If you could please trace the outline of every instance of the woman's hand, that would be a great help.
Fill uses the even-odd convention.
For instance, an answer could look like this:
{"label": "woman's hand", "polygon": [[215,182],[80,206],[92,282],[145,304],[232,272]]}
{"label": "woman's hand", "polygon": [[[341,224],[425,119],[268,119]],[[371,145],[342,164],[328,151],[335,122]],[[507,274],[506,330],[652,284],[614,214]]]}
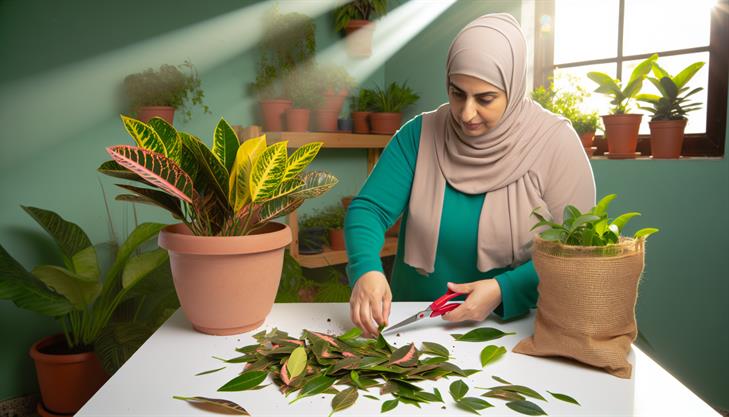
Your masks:
{"label": "woman's hand", "polygon": [[448,288],[456,292],[467,294],[467,298],[458,308],[446,313],[441,317],[448,321],[457,322],[469,320],[480,321],[484,320],[501,302],[501,291],[498,282],[494,279],[485,279],[483,280],[462,284],[448,283]]}
{"label": "woman's hand", "polygon": [[356,282],[351,295],[350,302],[350,313],[352,322],[358,327],[362,329],[365,336],[374,336],[378,334],[378,327],[375,322],[380,325],[386,325],[390,312],[392,296],[390,288],[386,278],[384,274],[378,271],[371,271],[362,275]]}

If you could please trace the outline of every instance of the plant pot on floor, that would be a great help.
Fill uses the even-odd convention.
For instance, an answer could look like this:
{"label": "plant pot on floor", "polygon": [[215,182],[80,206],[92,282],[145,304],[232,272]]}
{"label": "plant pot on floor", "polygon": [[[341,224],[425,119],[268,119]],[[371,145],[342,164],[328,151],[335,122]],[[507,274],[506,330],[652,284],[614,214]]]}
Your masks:
{"label": "plant pot on floor", "polygon": [[371,115],[371,112],[352,112],[353,132],[355,133],[366,134],[370,133],[370,128],[369,119]]}
{"label": "plant pot on floor", "polygon": [[103,369],[100,361],[93,351],[80,353],[62,353],[66,347],[66,342],[63,334],[56,334],[42,339],[31,346],[29,354],[35,363],[36,372],[42,400],[42,404],[39,408],[40,412],[46,411],[50,414],[75,414],[109,378],[108,373]]}
{"label": "plant pot on floor", "polygon": [[620,114],[616,115],[603,115],[602,117],[605,127],[608,145],[608,158],[634,158],[636,153],[638,134],[642,117],[642,114]]}
{"label": "plant pot on floor", "polygon": [[651,134],[650,142],[651,146],[651,153],[654,159],[676,159],[680,158],[682,150],[684,135],[684,130],[688,120],[685,119],[681,120],[659,120],[649,122]]}
{"label": "plant pot on floor", "polygon": [[275,132],[283,131],[283,118],[287,109],[291,108],[292,104],[292,100],[286,100],[280,99],[278,100],[262,100],[260,103],[261,111],[263,119],[263,125],[264,131]]}
{"label": "plant pot on floor", "polygon": [[373,112],[370,116],[371,128],[371,132],[375,134],[393,134],[401,127],[402,113],[380,112]]}
{"label": "plant pot on floor", "polygon": [[194,236],[184,224],[169,225],[159,234],[159,246],[168,250],[175,288],[184,313],[195,329],[201,332],[216,335],[238,334],[255,329],[262,324],[272,307],[281,277],[285,247],[292,241],[291,230],[287,225],[271,222],[254,235],[223,237]]}
{"label": "plant pot on floor", "polygon": [[302,108],[291,108],[286,110],[286,130],[292,132],[305,132],[309,130],[310,110]]}
{"label": "plant pot on floor", "polygon": [[137,119],[143,122],[146,123],[152,118],[157,117],[161,118],[167,122],[172,125],[173,124],[175,109],[174,107],[166,106],[146,106],[144,107],[140,107],[137,111]]}
{"label": "plant pot on floor", "polygon": [[353,19],[349,21],[345,29],[346,36],[345,41],[348,53],[351,57],[360,58],[364,58],[369,57],[372,53],[372,41],[375,27],[375,23],[368,20]]}
{"label": "plant pot on floor", "polygon": [[338,228],[336,229],[329,229],[329,234],[330,248],[333,250],[345,250],[344,229]]}
{"label": "plant pot on floor", "polygon": [[330,132],[337,131],[337,127],[338,117],[339,112],[335,110],[320,109],[314,110],[316,122],[317,131],[326,132]]}

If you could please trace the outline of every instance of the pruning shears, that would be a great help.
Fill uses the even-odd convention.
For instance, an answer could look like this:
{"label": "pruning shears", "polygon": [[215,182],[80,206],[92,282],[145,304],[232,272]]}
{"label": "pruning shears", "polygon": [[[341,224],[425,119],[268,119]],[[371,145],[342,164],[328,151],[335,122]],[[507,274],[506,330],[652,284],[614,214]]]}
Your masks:
{"label": "pruning shears", "polygon": [[464,294],[462,293],[458,293],[448,289],[446,293],[437,299],[424,310],[419,312],[412,316],[382,331],[383,334],[391,332],[402,327],[416,322],[423,319],[440,316],[460,306],[462,303],[449,303],[447,302],[453,299]]}

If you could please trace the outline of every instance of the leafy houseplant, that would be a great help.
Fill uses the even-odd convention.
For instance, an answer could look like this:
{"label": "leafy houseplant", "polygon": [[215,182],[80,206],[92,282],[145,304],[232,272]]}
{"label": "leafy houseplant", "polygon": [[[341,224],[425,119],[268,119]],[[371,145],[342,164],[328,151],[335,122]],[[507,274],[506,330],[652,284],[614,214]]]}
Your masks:
{"label": "leafy houseplant", "polygon": [[393,134],[399,129],[402,119],[402,110],[407,107],[413,104],[419,99],[419,95],[415,94],[413,90],[408,87],[406,83],[400,84],[392,81],[385,89],[378,87],[372,92],[371,98],[371,102],[373,113],[371,117],[372,132],[378,134]]}
{"label": "leafy houseplant", "polygon": [[293,107],[286,110],[287,131],[301,132],[308,131],[310,118],[311,110],[319,107],[323,102],[324,98],[318,82],[318,66],[308,63],[299,66],[295,69],[288,73],[284,82],[286,90],[293,103]]}
{"label": "leafy houseplant", "polygon": [[[546,218],[535,209],[533,213],[538,220],[533,228],[545,228],[534,239],[532,259],[539,278],[537,310],[534,335],[520,342],[512,351],[537,356],[550,356],[556,353],[602,369],[618,377],[629,378],[633,368],[627,360],[630,345],[637,335],[635,312],[639,279],[643,271],[646,238],[659,230],[654,228],[645,228],[636,232],[633,238],[623,237],[621,233],[628,221],[640,213],[630,212],[611,218],[606,209],[615,197],[612,193],[600,200],[597,205],[584,213],[571,205],[565,206],[562,224]],[[566,328],[561,323],[570,323]]]}
{"label": "leafy houseplant", "polygon": [[374,96],[374,91],[372,90],[361,88],[356,96],[352,96],[351,106],[353,125],[353,133],[370,133],[370,127],[368,119],[372,111]]}
{"label": "leafy houseplant", "polygon": [[701,107],[701,103],[692,103],[687,99],[692,95],[704,89],[699,87],[690,91],[686,84],[703,66],[705,62],[696,62],[686,67],[674,77],[656,63],[652,66],[655,77],[648,77],[649,81],[657,88],[661,95],[641,94],[637,96],[637,100],[650,104],[652,106],[638,106],[644,110],[649,111],[652,115],[649,125],[651,130],[651,150],[654,158],[676,158],[680,157],[683,141],[684,131],[687,121],[686,114]]}
{"label": "leafy houseplant", "polygon": [[[113,159],[103,164],[99,169],[102,173],[138,182],[146,187],[119,184],[123,188],[134,193],[117,197],[123,200],[149,203],[166,209],[183,223],[165,228],[160,235],[160,245],[170,251],[175,285],[183,309],[197,330],[215,334],[232,334],[249,330],[260,325],[272,306],[280,276],[284,247],[291,242],[291,234],[288,226],[271,221],[298,208],[305,200],[325,193],[337,183],[337,178],[325,172],[303,172],[321,148],[322,142],[314,142],[302,146],[289,156],[285,141],[267,146],[265,136],[249,139],[240,144],[235,133],[225,120],[221,119],[214,132],[213,145],[209,148],[195,136],[176,130],[161,119],[152,119],[149,124],[122,116],[123,124],[138,146],[118,145],[106,149]],[[257,301],[248,303],[235,294],[247,294]],[[244,289],[255,283],[260,293]],[[208,277],[201,282],[200,276]]]}
{"label": "leafy houseplant", "polygon": [[642,87],[643,81],[651,69],[658,56],[654,54],[637,65],[633,71],[627,83],[623,86],[620,80],[616,80],[604,73],[598,72],[588,72],[588,77],[600,86],[594,91],[612,97],[611,103],[614,107],[609,115],[602,116],[608,141],[609,157],[614,158],[634,158],[637,145],[638,132],[642,115],[638,114],[630,114],[629,104],[638,94]]}
{"label": "leafy houseplant", "polygon": [[334,13],[335,21],[335,30],[340,31],[344,30],[347,37],[347,48],[351,56],[361,58],[370,56],[372,49],[372,36],[374,29],[374,24],[369,20],[374,17],[385,14],[387,10],[387,0],[353,0],[337,8]]}
{"label": "leafy houseplant", "polygon": [[172,124],[175,109],[181,109],[185,121],[190,120],[192,113],[188,105],[200,105],[205,113],[210,113],[208,106],[203,103],[204,93],[201,87],[201,81],[195,68],[190,61],[185,61],[182,65],[175,66],[166,64],[161,66],[158,71],[151,68],[139,73],[128,75],[123,82],[123,89],[128,101],[128,105],[132,113],[145,122],[156,115],[165,114],[164,118],[168,123]]}
{"label": "leafy houseplant", "polygon": [[[22,207],[52,237],[61,250],[63,265],[39,265],[29,272],[0,245],[0,298],[12,301],[19,307],[54,318],[61,323],[63,334],[46,338],[34,344],[31,354],[35,361],[44,406],[50,411],[57,413],[75,413],[108,378],[93,350],[95,345],[118,306],[129,299],[131,289],[168,261],[167,253],[160,249],[140,251],[141,245],[158,234],[164,225],[153,223],[142,224],[135,228],[116,252],[110,267],[104,274],[97,258],[97,249],[79,226],[65,220],[54,212],[33,207]],[[57,379],[62,375],[67,379],[62,381]],[[57,351],[61,354],[48,354]]]}

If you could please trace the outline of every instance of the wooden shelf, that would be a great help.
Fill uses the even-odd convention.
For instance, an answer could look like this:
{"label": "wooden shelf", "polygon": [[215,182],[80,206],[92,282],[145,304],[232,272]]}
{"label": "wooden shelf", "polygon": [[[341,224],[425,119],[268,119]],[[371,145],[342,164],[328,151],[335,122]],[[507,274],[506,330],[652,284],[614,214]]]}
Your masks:
{"label": "wooden shelf", "polygon": [[[305,255],[299,254],[294,257],[302,267],[309,268],[317,268],[347,263],[348,261],[345,250],[338,250],[334,251],[325,247],[325,251],[319,254]],[[395,237],[386,237],[380,257],[396,255],[398,239]]]}
{"label": "wooden shelf", "polygon": [[392,137],[391,135],[361,134],[355,134],[347,132],[266,132],[267,141],[269,144],[282,141],[288,141],[288,146],[292,148],[297,148],[304,144],[316,141],[324,142],[324,148],[343,148],[366,149],[381,149],[385,147]]}

